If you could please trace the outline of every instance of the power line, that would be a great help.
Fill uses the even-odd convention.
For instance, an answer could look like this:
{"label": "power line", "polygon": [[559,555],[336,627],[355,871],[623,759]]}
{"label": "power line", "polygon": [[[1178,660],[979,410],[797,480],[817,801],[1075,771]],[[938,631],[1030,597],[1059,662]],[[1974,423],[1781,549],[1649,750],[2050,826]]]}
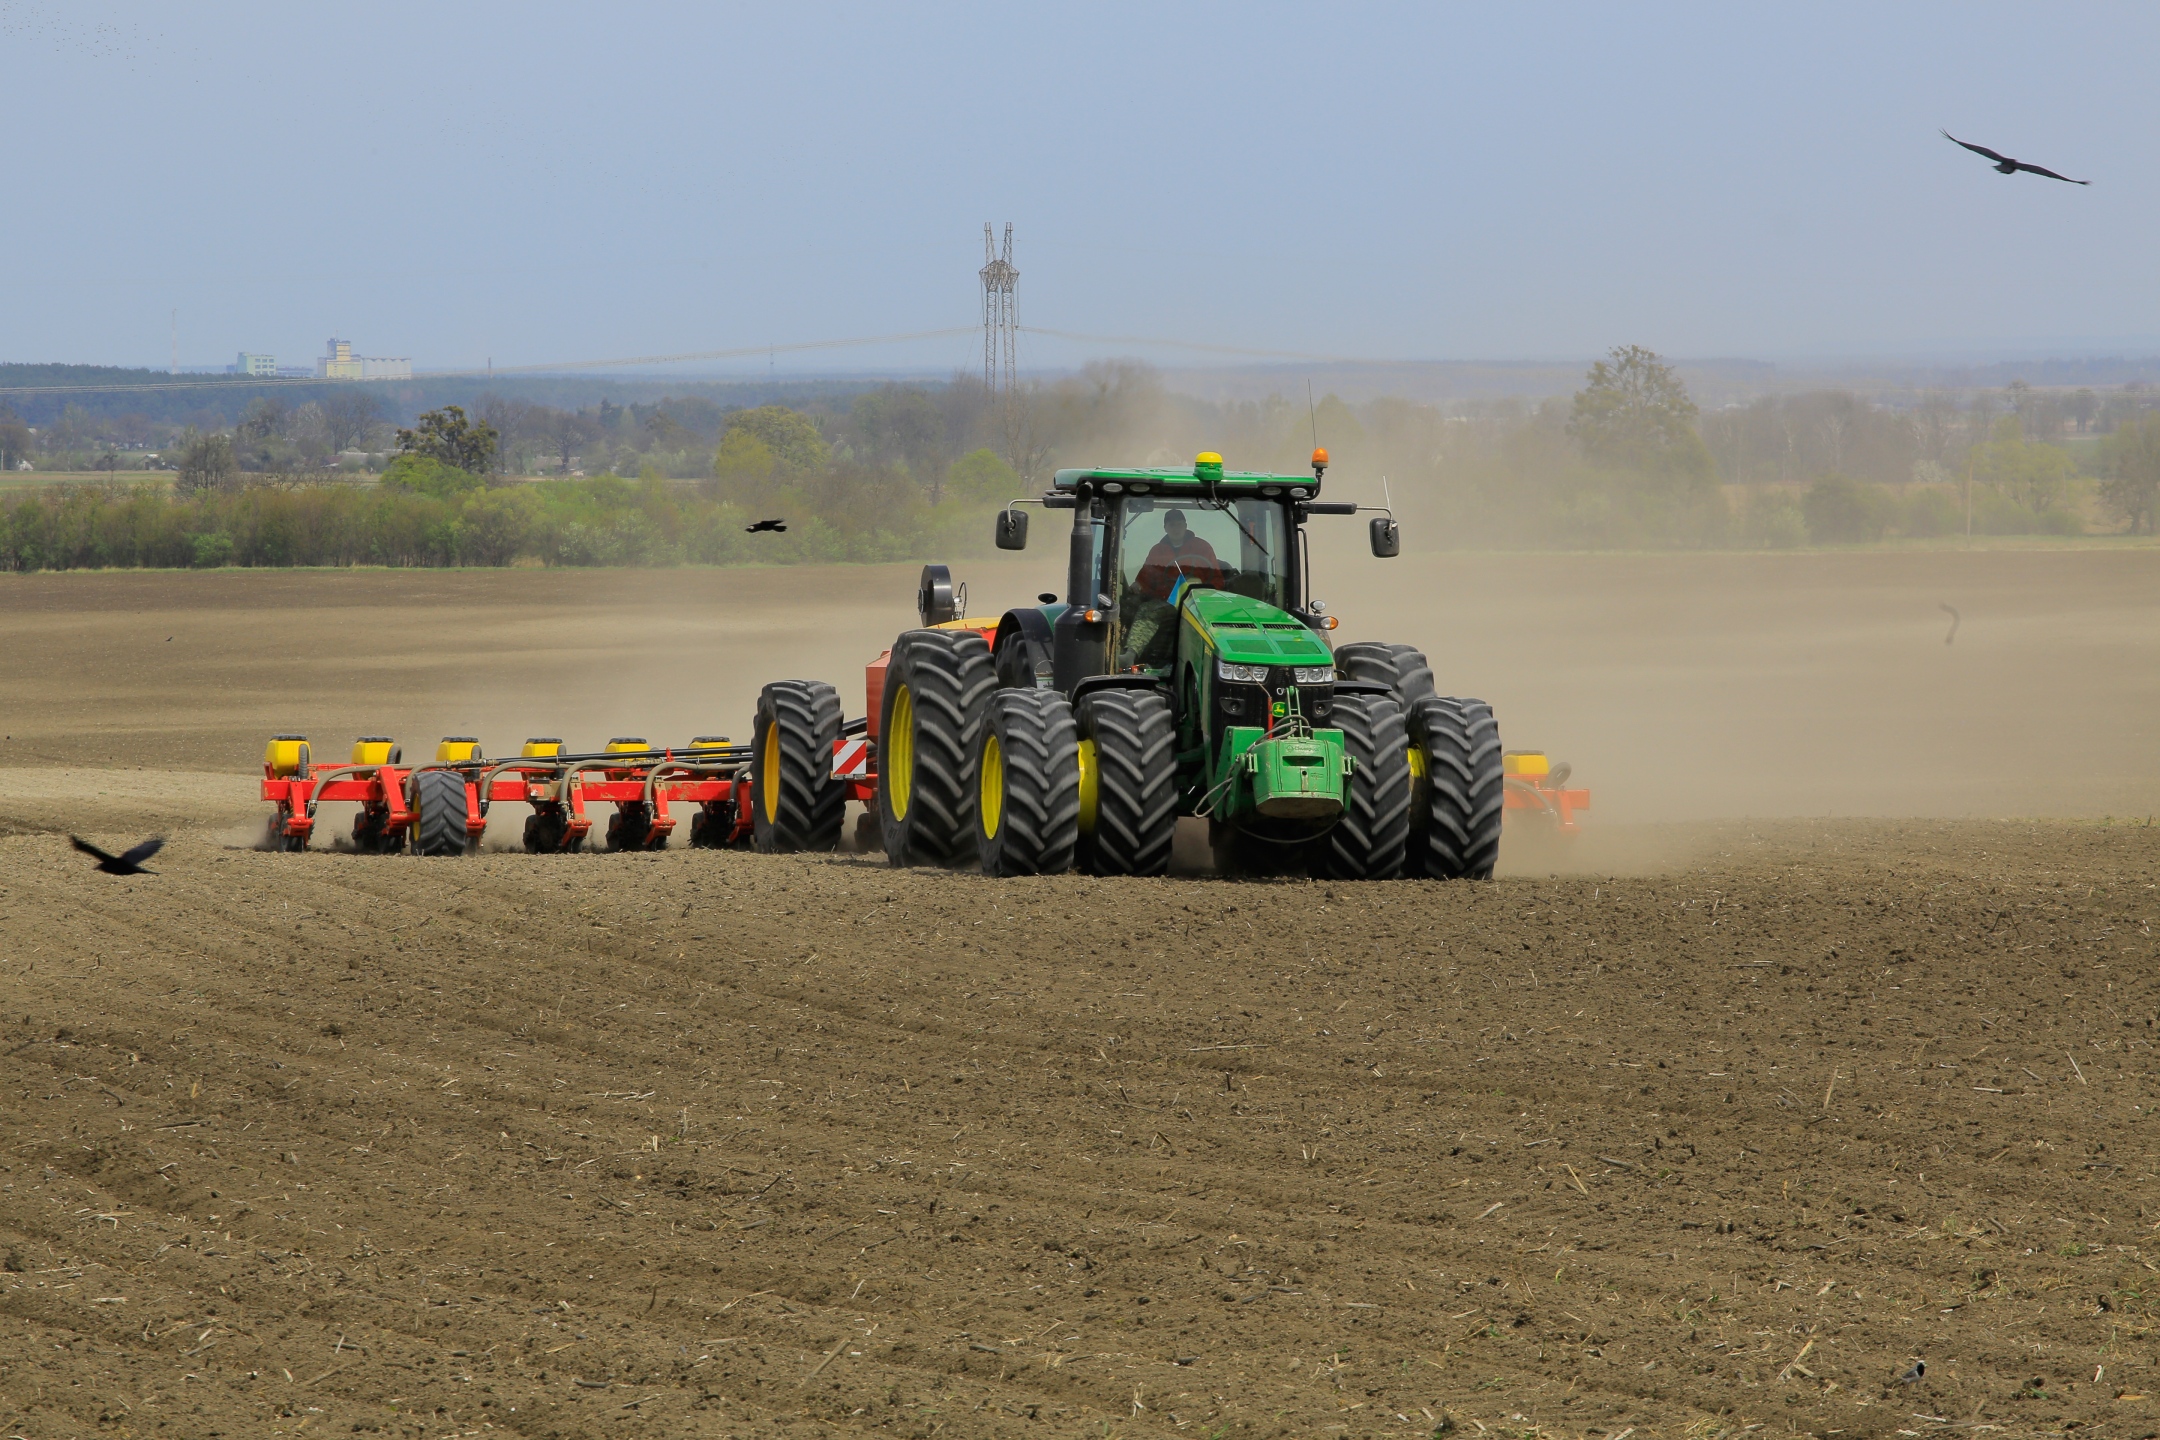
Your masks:
{"label": "power line", "polygon": [[1172,338],[1099,335],[1020,325],[1021,332],[1081,342],[1169,348],[1246,357],[1317,361],[1336,363],[1372,363],[1372,357],[1360,357],[1274,349],[1240,347]]}

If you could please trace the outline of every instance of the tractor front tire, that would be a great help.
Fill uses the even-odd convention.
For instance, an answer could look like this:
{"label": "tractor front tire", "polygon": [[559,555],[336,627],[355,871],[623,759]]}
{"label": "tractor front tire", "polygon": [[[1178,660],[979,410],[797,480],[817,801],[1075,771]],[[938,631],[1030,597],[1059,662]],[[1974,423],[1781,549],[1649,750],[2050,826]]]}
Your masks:
{"label": "tractor front tire", "polygon": [[1335,652],[1335,667],[1341,678],[1382,683],[1394,690],[1399,704],[1406,714],[1411,713],[1419,702],[1435,695],[1435,684],[1429,664],[1422,652],[1409,645],[1383,642],[1355,642],[1338,647]]}
{"label": "tractor front tire", "polygon": [[1158,693],[1133,690],[1100,690],[1086,696],[1080,708],[1079,731],[1087,753],[1082,763],[1092,772],[1093,816],[1084,848],[1088,872],[1098,875],[1158,876],[1167,873],[1175,832],[1178,799],[1174,724],[1168,699]]}
{"label": "tractor front tire", "polygon": [[756,851],[766,854],[833,850],[839,843],[846,796],[845,784],[832,778],[834,748],[843,727],[843,708],[836,689],[824,682],[795,680],[769,683],[761,692],[755,713],[753,751],[753,841]]}
{"label": "tractor front tire", "polygon": [[1077,733],[1070,704],[1058,691],[1002,688],[989,701],[976,754],[978,789],[976,837],[982,871],[988,876],[1061,875],[1072,868],[1078,838],[1079,792]]}
{"label": "tractor front tire", "polygon": [[884,848],[891,864],[960,867],[978,859],[976,809],[978,776],[975,769],[984,714],[997,682],[990,650],[979,631],[922,629],[905,632],[896,640],[888,662],[880,715],[878,801]]}
{"label": "tractor front tire", "polygon": [[1503,815],[1504,782],[1500,734],[1491,707],[1481,700],[1436,697],[1420,702],[1411,715],[1411,740],[1422,756],[1424,774],[1417,788],[1420,803],[1414,806],[1408,873],[1436,879],[1490,879],[1498,855]]}
{"label": "tractor front tire", "polygon": [[1334,827],[1310,846],[1307,863],[1316,879],[1381,880],[1397,878],[1403,872],[1411,827],[1412,788],[1407,726],[1401,707],[1391,698],[1363,693],[1337,696],[1330,721],[1343,733],[1345,755],[1353,761],[1344,783],[1344,811]]}
{"label": "tractor front tire", "polygon": [[414,776],[413,803],[417,815],[412,827],[412,853],[422,856],[463,856],[468,848],[467,788],[461,773],[445,770],[423,770]]}

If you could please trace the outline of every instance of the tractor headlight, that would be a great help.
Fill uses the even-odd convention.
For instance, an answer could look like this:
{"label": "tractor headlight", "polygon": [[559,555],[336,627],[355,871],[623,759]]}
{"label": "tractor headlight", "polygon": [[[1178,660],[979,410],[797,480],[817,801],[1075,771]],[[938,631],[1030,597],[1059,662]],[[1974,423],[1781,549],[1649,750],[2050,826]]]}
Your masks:
{"label": "tractor headlight", "polygon": [[1218,660],[1218,677],[1227,681],[1255,683],[1266,683],[1268,668],[1262,665],[1235,664]]}
{"label": "tractor headlight", "polygon": [[1300,667],[1293,670],[1295,682],[1300,685],[1326,685],[1334,683],[1336,678],[1335,670],[1331,665],[1318,667]]}

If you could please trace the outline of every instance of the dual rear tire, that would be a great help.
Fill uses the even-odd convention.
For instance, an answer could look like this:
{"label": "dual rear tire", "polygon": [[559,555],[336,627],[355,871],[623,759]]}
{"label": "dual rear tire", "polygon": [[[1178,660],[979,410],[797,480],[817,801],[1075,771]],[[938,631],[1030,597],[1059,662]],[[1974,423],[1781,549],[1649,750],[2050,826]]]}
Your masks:
{"label": "dual rear tire", "polygon": [[884,849],[893,865],[977,866],[988,875],[1060,874],[1077,867],[1098,875],[1161,875],[1168,867],[1177,812],[1174,734],[1169,705],[1159,694],[1130,690],[1097,690],[1075,708],[1059,692],[1029,687],[999,688],[989,646],[973,631],[919,630],[901,635],[888,662],[880,720],[879,808]]}
{"label": "dual rear tire", "polygon": [[[1448,880],[1490,878],[1498,855],[1503,815],[1502,748],[1491,706],[1482,700],[1437,696],[1430,665],[1414,646],[1359,641],[1336,650],[1336,666],[1343,678],[1385,684],[1392,690],[1405,724],[1408,806],[1403,876]],[[1336,700],[1339,717],[1352,701],[1363,697],[1343,695]]]}
{"label": "dual rear tire", "polygon": [[1168,700],[1155,690],[1097,690],[1083,697],[1078,718],[1082,843],[1079,851],[1085,870],[1094,875],[1160,876],[1168,871],[1178,811],[1174,721]]}
{"label": "dual rear tire", "polygon": [[1071,705],[1058,691],[1017,688],[995,691],[987,705],[977,749],[976,845],[982,872],[989,876],[1056,875],[1071,870],[1079,837],[1080,785],[1076,727]]}
{"label": "dual rear tire", "polygon": [[983,722],[997,683],[990,650],[980,633],[969,630],[920,629],[903,633],[896,641],[887,664],[880,714],[878,803],[884,849],[892,865],[960,867],[978,860],[980,852],[976,810]]}
{"label": "dual rear tire", "polygon": [[795,680],[771,683],[760,692],[754,719],[752,764],[753,844],[759,853],[831,852],[839,844],[846,800],[846,786],[832,777],[833,754],[843,728],[843,708],[835,687],[823,682]]}
{"label": "dual rear tire", "polygon": [[1344,788],[1344,809],[1335,826],[1308,849],[1308,868],[1317,879],[1392,880],[1403,874],[1411,831],[1413,791],[1407,727],[1401,706],[1392,697],[1364,694],[1337,695],[1330,720],[1342,731],[1345,753],[1353,763]]}

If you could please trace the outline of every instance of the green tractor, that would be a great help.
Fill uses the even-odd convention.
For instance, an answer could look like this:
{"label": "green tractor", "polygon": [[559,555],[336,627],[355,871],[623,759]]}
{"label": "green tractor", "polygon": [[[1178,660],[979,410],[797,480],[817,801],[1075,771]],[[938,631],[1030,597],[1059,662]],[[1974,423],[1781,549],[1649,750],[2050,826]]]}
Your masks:
{"label": "green tractor", "polygon": [[[1190,469],[1064,469],[1041,499],[1016,502],[996,518],[999,549],[1026,548],[1029,504],[1072,513],[1065,592],[991,619],[970,617],[944,566],[926,567],[918,602],[923,627],[906,632],[868,670],[866,717],[843,726],[836,692],[819,682],[779,681],[760,696],[749,801],[761,850],[828,849],[838,842],[842,804],[852,794],[876,814],[876,839],[895,865],[974,865],[989,874],[1163,875],[1179,817],[1205,817],[1218,869],[1230,874],[1299,870],[1328,879],[1487,878],[1501,834],[1504,776],[1498,727],[1486,702],[1438,695],[1425,657],[1407,644],[1329,642],[1337,621],[1309,592],[1306,521],[1362,508],[1319,499],[1327,455],[1317,450],[1310,476],[1226,471],[1218,454],[1201,454]],[[1393,558],[1401,542],[1390,512],[1369,521],[1372,554]]]}

